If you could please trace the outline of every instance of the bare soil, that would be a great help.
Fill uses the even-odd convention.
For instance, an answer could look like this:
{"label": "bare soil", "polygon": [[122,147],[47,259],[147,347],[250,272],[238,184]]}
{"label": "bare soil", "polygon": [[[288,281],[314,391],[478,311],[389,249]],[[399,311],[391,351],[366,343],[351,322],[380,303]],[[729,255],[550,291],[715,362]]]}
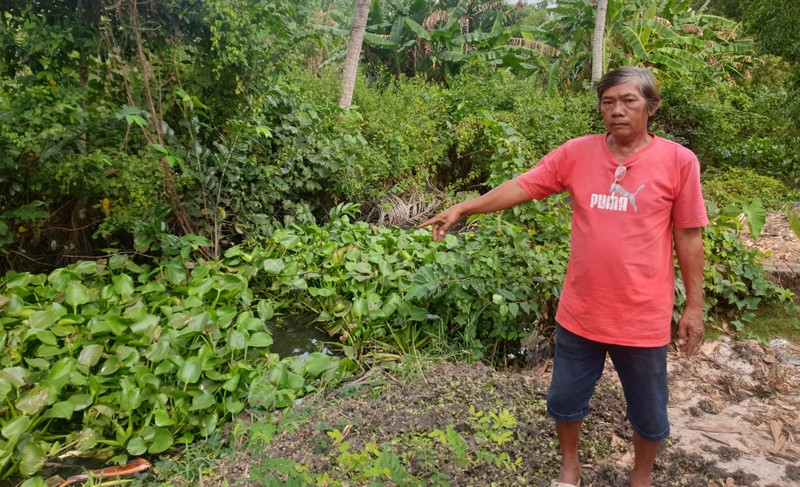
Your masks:
{"label": "bare soil", "polygon": [[[549,360],[533,368],[494,370],[482,364],[455,364],[443,362],[410,362],[375,368],[358,380],[327,394],[309,398],[289,414],[297,428],[274,436],[270,444],[260,449],[245,448],[218,468],[212,477],[203,478],[203,486],[242,485],[264,485],[264,472],[275,471],[273,458],[289,459],[316,473],[328,472],[332,478],[347,479],[351,485],[375,485],[352,478],[338,458],[339,452],[327,432],[337,430],[351,443],[350,452],[361,452],[369,442],[396,454],[409,473],[427,480],[427,485],[475,486],[549,485],[559,463],[553,422],[547,417],[544,405],[551,364]],[[755,342],[737,342],[726,339],[705,344],[691,359],[670,352],[671,399],[669,409],[673,432],[659,456],[654,473],[654,486],[739,486],[766,487],[800,485],[800,348],[778,341],[768,349]],[[581,452],[585,464],[581,484],[588,487],[625,486],[633,458],[623,396],[609,361],[592,402],[592,410],[584,425]],[[512,461],[520,459],[516,469],[490,461],[460,461],[451,448],[429,437],[429,433],[450,426],[466,440],[471,450],[478,447],[495,455],[507,453]],[[478,427],[472,413],[477,410],[487,414],[507,410],[517,419],[509,442],[476,444]]]}
{"label": "bare soil", "polygon": [[792,262],[800,263],[800,240],[790,228],[787,215],[784,213],[769,213],[766,218],[766,223],[758,239],[754,240],[747,232],[743,232],[740,236],[743,242],[768,254],[767,260],[772,261]]}

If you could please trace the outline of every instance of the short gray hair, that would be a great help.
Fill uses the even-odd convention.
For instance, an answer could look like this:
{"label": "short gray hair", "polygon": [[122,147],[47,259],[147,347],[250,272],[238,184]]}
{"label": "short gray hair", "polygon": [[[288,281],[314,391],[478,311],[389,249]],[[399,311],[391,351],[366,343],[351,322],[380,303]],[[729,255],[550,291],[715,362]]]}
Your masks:
{"label": "short gray hair", "polygon": [[[648,111],[656,112],[661,106],[662,102],[662,98],[659,92],[656,79],[649,69],[632,66],[624,66],[606,73],[599,81],[596,88],[598,99],[598,103],[602,98],[604,92],[610,88],[631,81],[635,81],[641,95],[645,98]],[[649,121],[653,121],[651,116]]]}

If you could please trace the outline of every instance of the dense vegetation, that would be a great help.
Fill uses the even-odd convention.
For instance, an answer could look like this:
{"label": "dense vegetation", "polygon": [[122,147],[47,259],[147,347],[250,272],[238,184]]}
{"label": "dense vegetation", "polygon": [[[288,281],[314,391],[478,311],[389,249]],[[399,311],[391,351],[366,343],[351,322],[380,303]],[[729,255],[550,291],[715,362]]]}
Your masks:
{"label": "dense vegetation", "polygon": [[[154,1],[6,1],[0,16],[0,269],[0,347],[0,477],[35,475],[48,460],[78,453],[123,461],[128,455],[155,454],[208,435],[246,407],[279,408],[363,365],[363,357],[373,351],[405,353],[431,347],[466,358],[499,360],[525,336],[551,328],[569,249],[569,203],[559,197],[468,221],[460,233],[434,245],[425,231],[409,229],[422,211],[484,190],[529,168],[536,160],[569,138],[603,130],[588,83],[593,7],[589,0],[562,0],[551,10],[488,1],[422,0],[373,1],[353,107],[338,108],[339,72],[352,5],[344,1]],[[645,64],[658,72],[665,100],[653,130],[693,149],[702,160],[711,224],[706,230],[706,307],[710,321],[729,321],[741,332],[763,302],[791,303],[790,294],[766,279],[758,253],[740,244],[738,214],[745,212],[750,230],[757,234],[766,210],[787,212],[799,233],[800,224],[788,203],[800,200],[800,77],[796,41],[762,27],[773,21],[797,24],[796,3],[752,0],[740,11],[721,1],[693,7],[690,0],[610,0],[606,65]],[[340,344],[340,359],[318,353],[284,360],[269,352],[271,322],[307,313]],[[678,282],[676,312],[684,299]]]}

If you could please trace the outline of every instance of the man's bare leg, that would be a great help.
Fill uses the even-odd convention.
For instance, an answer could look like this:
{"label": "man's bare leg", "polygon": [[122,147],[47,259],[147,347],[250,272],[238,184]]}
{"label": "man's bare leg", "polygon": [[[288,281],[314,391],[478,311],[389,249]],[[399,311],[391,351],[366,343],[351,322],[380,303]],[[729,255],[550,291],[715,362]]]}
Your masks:
{"label": "man's bare leg", "polygon": [[560,472],[555,481],[576,485],[579,481],[582,469],[581,463],[578,454],[578,442],[582,425],[582,421],[568,422],[562,422],[556,421],[556,430],[560,446],[562,456]]}
{"label": "man's bare leg", "polygon": [[660,442],[653,442],[645,440],[634,432],[633,437],[634,451],[635,455],[634,466],[630,476],[630,487],[651,487],[651,476],[654,463],[660,446]]}

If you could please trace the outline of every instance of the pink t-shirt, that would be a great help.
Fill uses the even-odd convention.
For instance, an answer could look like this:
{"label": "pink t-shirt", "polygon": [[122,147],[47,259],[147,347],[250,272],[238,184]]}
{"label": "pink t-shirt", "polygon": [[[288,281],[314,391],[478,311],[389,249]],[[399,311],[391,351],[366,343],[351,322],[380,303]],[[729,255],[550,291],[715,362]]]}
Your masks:
{"label": "pink t-shirt", "polygon": [[624,162],[627,172],[612,196],[611,189],[618,162],[607,147],[605,133],[571,140],[543,158],[534,168],[517,178],[520,185],[534,199],[541,199],[551,194],[566,191],[573,197],[571,253],[556,319],[566,329],[590,340],[627,346],[656,347],[669,343],[674,294],[674,275],[672,229],[700,227],[708,224],[708,220],[701,191],[698,160],[691,151],[676,143],[655,136],[651,142]]}

